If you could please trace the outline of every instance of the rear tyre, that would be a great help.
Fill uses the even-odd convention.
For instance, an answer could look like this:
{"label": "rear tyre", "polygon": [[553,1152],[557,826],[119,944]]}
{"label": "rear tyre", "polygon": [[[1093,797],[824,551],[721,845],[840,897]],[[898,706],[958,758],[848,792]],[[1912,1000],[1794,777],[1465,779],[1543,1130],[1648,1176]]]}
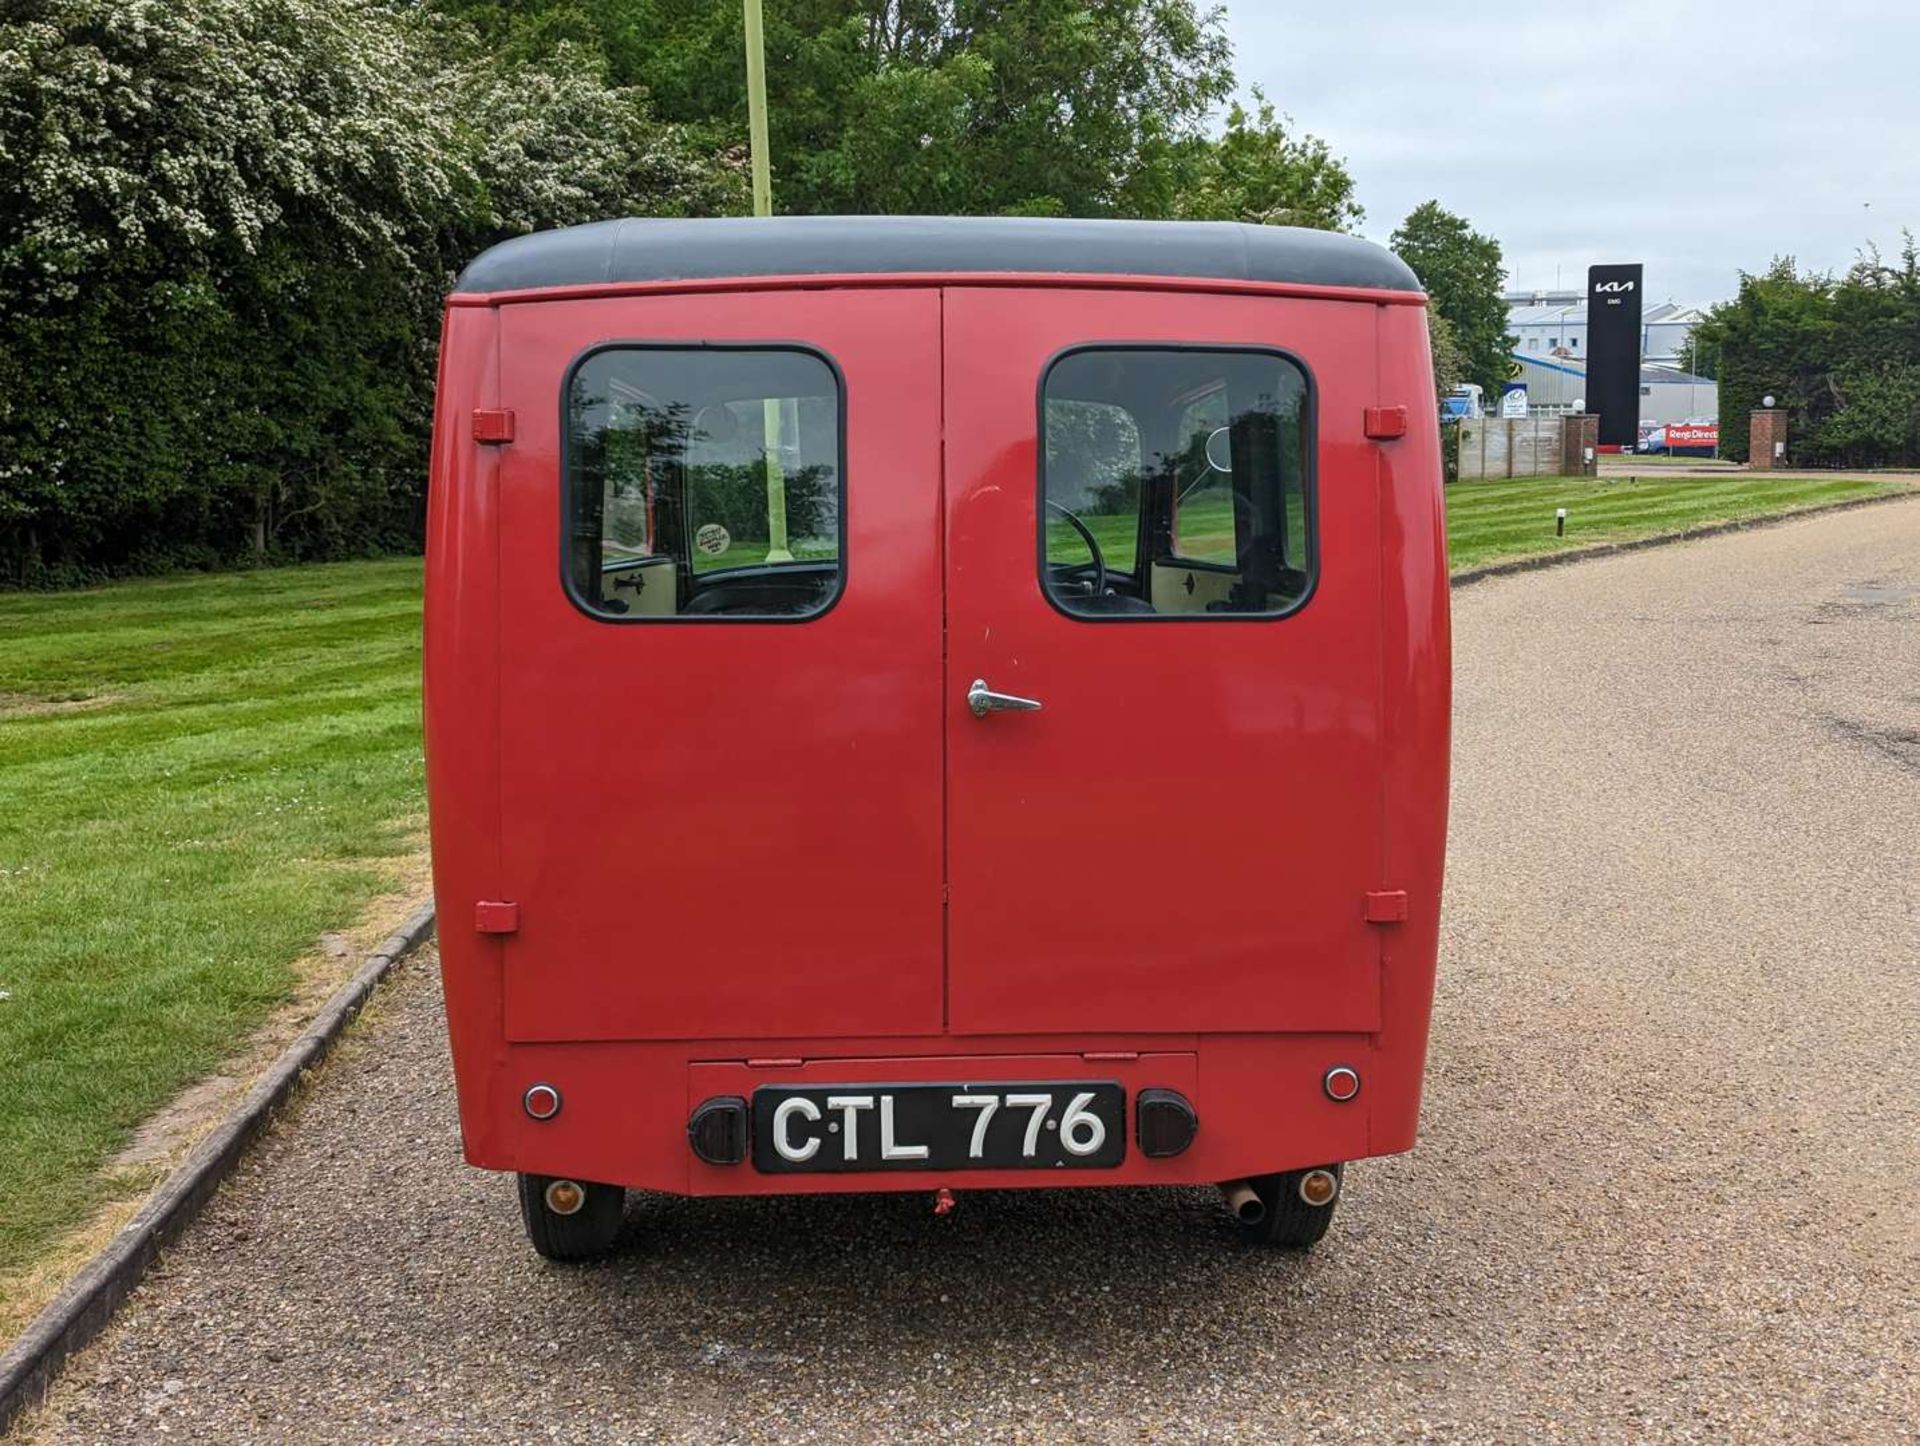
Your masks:
{"label": "rear tyre", "polygon": [[549,1260],[574,1263],[607,1254],[618,1236],[623,1223],[625,1192],[622,1187],[586,1181],[575,1182],[585,1195],[579,1209],[570,1214],[559,1214],[547,1204],[548,1187],[562,1177],[524,1174],[518,1175],[518,1197],[526,1234],[537,1253]]}
{"label": "rear tyre", "polygon": [[[1251,1178],[1248,1183],[1265,1207],[1265,1217],[1257,1223],[1239,1223],[1241,1239],[1248,1244],[1304,1251],[1320,1241],[1327,1231],[1344,1189],[1339,1190],[1326,1205],[1309,1205],[1300,1195],[1300,1183],[1310,1170],[1303,1169]],[[1320,1167],[1329,1170],[1343,1186],[1343,1163]]]}

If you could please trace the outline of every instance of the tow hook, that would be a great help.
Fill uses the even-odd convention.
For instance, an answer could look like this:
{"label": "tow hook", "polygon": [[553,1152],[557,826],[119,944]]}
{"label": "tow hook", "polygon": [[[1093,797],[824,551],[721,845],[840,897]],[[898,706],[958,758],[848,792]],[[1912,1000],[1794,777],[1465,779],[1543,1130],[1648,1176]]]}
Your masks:
{"label": "tow hook", "polygon": [[950,1213],[955,1207],[955,1198],[951,1190],[945,1187],[941,1187],[934,1192],[933,1201],[933,1212],[936,1217],[944,1216]]}

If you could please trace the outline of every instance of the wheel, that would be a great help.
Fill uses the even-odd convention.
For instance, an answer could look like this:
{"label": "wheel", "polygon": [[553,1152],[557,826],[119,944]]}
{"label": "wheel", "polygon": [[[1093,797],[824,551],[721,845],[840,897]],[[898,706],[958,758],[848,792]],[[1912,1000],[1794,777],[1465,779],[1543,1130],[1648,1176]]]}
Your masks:
{"label": "wheel", "polygon": [[[543,1175],[519,1174],[518,1195],[525,1231],[536,1252],[550,1260],[568,1262],[587,1260],[609,1252],[623,1224],[625,1191],[618,1186],[583,1181],[575,1182]],[[560,1214],[548,1204],[548,1189],[555,1185],[573,1185],[584,1192],[584,1200],[572,1214]]]}
{"label": "wheel", "polygon": [[[1301,1197],[1300,1185],[1311,1170],[1304,1169],[1251,1178],[1248,1183],[1265,1208],[1263,1218],[1251,1223],[1242,1218],[1238,1227],[1245,1243],[1297,1250],[1308,1250],[1326,1234],[1343,1189],[1338,1188],[1326,1204],[1314,1206]],[[1332,1173],[1337,1187],[1341,1184],[1344,1166],[1337,1163],[1320,1168]]]}

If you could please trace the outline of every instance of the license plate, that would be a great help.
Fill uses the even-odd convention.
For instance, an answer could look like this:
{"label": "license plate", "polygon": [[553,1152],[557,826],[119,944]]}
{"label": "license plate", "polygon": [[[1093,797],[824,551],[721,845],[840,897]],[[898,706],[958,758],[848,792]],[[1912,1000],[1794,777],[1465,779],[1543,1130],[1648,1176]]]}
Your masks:
{"label": "license plate", "polygon": [[1118,1167],[1126,1155],[1126,1095],[1118,1082],[1058,1081],[1041,1083],[845,1085],[760,1088],[753,1094],[753,1150],[755,1167],[764,1173],[983,1169],[1093,1169]]}

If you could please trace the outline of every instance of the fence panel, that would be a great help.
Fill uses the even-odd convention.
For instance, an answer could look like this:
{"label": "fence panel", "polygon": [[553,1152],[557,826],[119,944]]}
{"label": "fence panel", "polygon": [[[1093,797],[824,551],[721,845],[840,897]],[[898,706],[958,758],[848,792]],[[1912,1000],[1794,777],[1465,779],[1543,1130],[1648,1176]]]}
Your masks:
{"label": "fence panel", "polygon": [[1474,480],[1554,475],[1561,471],[1563,419],[1557,416],[1532,416],[1525,418],[1488,418],[1458,422],[1460,430],[1459,479]]}

